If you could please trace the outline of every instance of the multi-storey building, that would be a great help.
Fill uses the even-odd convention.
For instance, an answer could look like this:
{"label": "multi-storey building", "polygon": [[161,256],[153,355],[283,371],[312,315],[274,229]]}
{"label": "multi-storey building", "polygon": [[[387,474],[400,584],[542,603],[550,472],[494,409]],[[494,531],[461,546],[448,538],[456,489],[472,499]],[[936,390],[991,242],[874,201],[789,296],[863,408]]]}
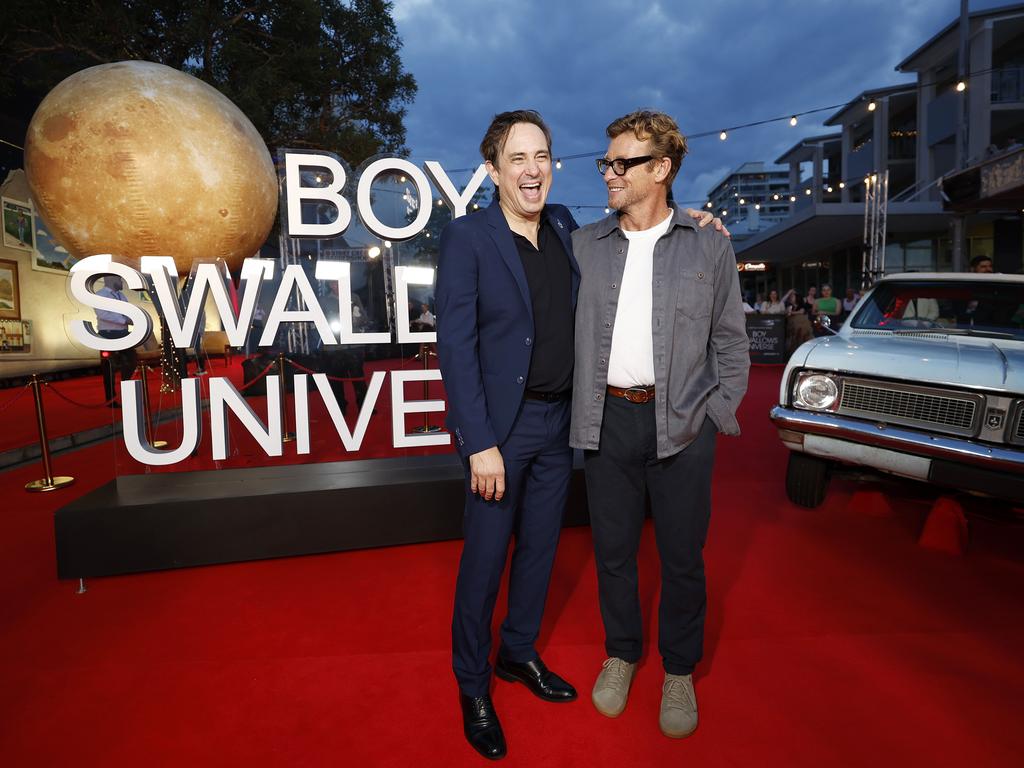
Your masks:
{"label": "multi-storey building", "polygon": [[747,162],[728,174],[708,193],[706,207],[727,222],[734,240],[739,241],[781,222],[789,216],[790,210],[788,169],[777,166],[767,166],[762,162]]}
{"label": "multi-storey building", "polygon": [[782,222],[735,244],[739,262],[767,264],[767,276],[744,280],[746,291],[831,284],[837,292],[860,285],[864,249],[865,179],[888,175],[887,238],[883,264],[886,272],[963,269],[974,255],[997,256],[997,270],[1018,273],[1023,268],[1021,216],[1024,194],[1024,143],[1024,3],[969,14],[968,21],[968,67],[966,77],[958,77],[959,20],[955,20],[898,64],[897,71],[916,74],[916,79],[900,85],[864,91],[824,121],[838,133],[804,139],[775,161],[790,165],[791,215]]}

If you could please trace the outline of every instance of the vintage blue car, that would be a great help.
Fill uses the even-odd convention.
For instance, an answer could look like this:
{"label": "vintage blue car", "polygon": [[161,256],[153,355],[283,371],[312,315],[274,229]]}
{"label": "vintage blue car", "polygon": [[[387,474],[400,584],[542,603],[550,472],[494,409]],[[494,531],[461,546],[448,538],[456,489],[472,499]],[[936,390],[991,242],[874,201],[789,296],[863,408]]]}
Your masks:
{"label": "vintage blue car", "polygon": [[786,481],[787,495],[795,504],[814,508],[824,501],[831,471],[838,466],[853,466],[1024,503],[1024,276],[993,274],[908,273],[882,278],[865,294],[839,332],[807,342],[795,350],[784,371],[778,405],[771,410],[771,418],[790,453]]}

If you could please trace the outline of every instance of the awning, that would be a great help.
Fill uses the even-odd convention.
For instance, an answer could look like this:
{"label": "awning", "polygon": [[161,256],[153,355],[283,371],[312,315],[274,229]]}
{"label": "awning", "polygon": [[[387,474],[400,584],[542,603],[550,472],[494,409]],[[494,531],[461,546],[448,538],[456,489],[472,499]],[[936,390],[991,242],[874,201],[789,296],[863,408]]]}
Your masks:
{"label": "awning", "polygon": [[[738,260],[781,264],[795,262],[843,247],[862,243],[864,232],[864,203],[816,203],[800,208],[793,216],[777,225],[737,244],[734,249]],[[887,230],[889,234],[945,232],[949,221],[949,214],[944,213],[940,202],[914,202],[910,203],[891,203],[888,207]]]}
{"label": "awning", "polygon": [[1024,208],[1024,147],[1019,147],[1009,152],[983,161],[961,171],[949,174],[942,179],[940,186],[946,200],[945,205],[946,210],[962,212],[996,209],[1010,209],[1019,210]]}

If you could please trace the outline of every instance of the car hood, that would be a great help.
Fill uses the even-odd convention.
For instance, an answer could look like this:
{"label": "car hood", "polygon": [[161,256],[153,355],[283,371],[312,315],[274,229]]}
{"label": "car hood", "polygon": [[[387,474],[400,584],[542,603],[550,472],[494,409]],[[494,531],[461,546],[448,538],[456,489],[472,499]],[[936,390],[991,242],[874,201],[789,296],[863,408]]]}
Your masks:
{"label": "car hood", "polygon": [[1018,394],[1024,393],[1024,343],[971,337],[915,337],[903,335],[877,335],[852,333],[848,336],[840,335],[818,339],[810,344],[805,363],[806,367],[913,381],[923,384],[948,385]]}

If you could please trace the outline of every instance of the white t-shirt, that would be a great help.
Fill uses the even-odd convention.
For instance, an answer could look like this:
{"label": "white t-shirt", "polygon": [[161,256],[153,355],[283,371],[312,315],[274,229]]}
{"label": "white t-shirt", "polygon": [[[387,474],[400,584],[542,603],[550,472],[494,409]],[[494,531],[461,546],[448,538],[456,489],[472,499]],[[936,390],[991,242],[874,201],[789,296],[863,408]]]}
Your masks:
{"label": "white t-shirt", "polygon": [[649,229],[640,231],[622,231],[629,243],[616,312],[608,368],[608,384],[617,387],[649,386],[655,383],[652,318],[653,308],[653,254],[656,241],[668,231],[673,215],[671,211],[663,221]]}

